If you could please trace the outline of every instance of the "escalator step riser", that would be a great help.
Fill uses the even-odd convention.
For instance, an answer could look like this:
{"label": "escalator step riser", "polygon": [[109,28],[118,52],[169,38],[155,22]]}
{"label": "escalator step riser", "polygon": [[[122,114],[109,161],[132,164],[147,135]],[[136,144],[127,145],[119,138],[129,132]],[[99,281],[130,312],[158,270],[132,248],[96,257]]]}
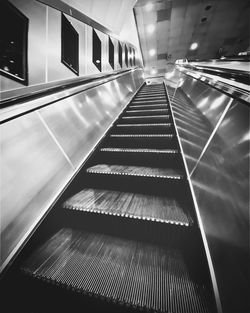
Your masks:
{"label": "escalator step riser", "polygon": [[139,134],[137,133],[144,134],[168,134],[173,133],[174,129],[173,128],[173,124],[171,123],[166,124],[165,126],[155,126],[151,125],[145,126],[141,126],[141,124],[132,124],[134,126],[126,126],[131,124],[124,124],[124,127],[121,126],[123,126],[122,124],[118,124],[114,129],[114,133],[117,134],[123,133],[132,134]]}
{"label": "escalator step riser", "polygon": [[132,165],[134,166],[159,167],[160,164],[162,167],[166,166],[175,169],[182,169],[181,157],[180,153],[176,150],[169,150],[163,149],[160,151],[155,152],[154,149],[128,149],[106,148],[102,148],[96,155],[93,160],[95,164],[102,163],[109,164]]}

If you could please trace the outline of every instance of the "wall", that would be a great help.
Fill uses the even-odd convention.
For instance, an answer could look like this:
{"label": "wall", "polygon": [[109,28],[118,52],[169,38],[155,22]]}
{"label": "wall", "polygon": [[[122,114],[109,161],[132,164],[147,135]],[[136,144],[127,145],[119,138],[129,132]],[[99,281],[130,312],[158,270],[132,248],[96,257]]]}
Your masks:
{"label": "wall", "polygon": [[[74,73],[61,62],[61,11],[37,1],[33,0],[26,0],[22,1],[16,0],[9,1],[29,19],[28,42],[28,73],[29,87],[40,85],[48,83],[70,79],[76,79],[79,77]],[[92,62],[92,27],[69,15],[65,15],[79,34],[79,76],[85,76],[99,73],[99,71]],[[0,80],[2,94],[1,97],[3,99],[12,95],[10,91],[13,91],[13,96],[16,96],[16,90],[21,89],[25,86],[18,82],[12,80],[2,75]],[[102,42],[102,72],[109,72],[113,71],[108,61],[108,35],[102,31],[96,30]],[[115,55],[114,70],[118,70],[121,68],[118,62],[117,53],[118,40],[115,35],[111,35],[115,48]],[[136,51],[136,59],[139,60],[139,55]],[[123,61],[123,69],[127,68]],[[134,46],[131,43],[126,45]]]}

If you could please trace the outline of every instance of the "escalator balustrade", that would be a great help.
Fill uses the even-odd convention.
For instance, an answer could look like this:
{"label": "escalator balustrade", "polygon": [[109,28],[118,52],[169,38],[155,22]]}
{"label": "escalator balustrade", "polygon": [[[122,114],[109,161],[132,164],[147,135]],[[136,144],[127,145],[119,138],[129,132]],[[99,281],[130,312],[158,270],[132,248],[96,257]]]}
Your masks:
{"label": "escalator balustrade", "polygon": [[[66,303],[70,301],[70,295],[77,294],[82,300],[81,308],[84,313],[85,301],[92,311],[102,312],[102,303],[108,303],[115,313],[126,309],[129,312],[141,312],[201,313],[216,312],[207,263],[184,167],[166,91],[163,84],[144,85],[125,109],[86,164],[78,187],[61,206],[60,226],[25,258],[20,267],[21,276],[27,279],[33,294],[39,299],[45,299],[45,294],[40,291],[51,287],[50,295],[62,292],[63,296],[57,303],[47,303],[47,307],[60,307],[60,313],[65,307],[58,302]],[[95,301],[101,305],[98,310],[95,306]]]}

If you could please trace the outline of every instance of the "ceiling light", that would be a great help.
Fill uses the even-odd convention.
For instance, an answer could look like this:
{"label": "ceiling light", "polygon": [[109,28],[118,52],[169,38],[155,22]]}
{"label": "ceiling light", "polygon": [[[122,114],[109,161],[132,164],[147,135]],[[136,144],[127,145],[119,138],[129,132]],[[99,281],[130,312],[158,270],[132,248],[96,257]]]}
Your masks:
{"label": "ceiling light", "polygon": [[144,6],[146,12],[147,11],[148,12],[152,10],[153,8],[153,3],[150,2],[148,3]]}
{"label": "ceiling light", "polygon": [[198,48],[198,44],[199,43],[195,42],[191,44],[190,49],[191,50],[196,50]]}
{"label": "ceiling light", "polygon": [[147,26],[147,29],[148,33],[153,33],[155,30],[155,25],[151,24]]}
{"label": "ceiling light", "polygon": [[151,75],[155,75],[157,73],[156,69],[151,69]]}
{"label": "ceiling light", "polygon": [[156,54],[156,50],[154,49],[150,49],[149,51],[149,55],[152,56],[154,56]]}

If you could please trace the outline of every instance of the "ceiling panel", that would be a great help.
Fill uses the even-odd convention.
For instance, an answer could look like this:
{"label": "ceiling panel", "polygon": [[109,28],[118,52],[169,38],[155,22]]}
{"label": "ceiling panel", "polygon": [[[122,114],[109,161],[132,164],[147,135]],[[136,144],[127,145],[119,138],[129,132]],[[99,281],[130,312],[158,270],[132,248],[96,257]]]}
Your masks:
{"label": "ceiling panel", "polygon": [[[169,63],[173,63],[176,59],[183,58],[197,59],[212,58],[216,58],[222,54],[227,55],[246,50],[249,46],[249,13],[250,1],[246,0],[176,0],[172,1],[162,0],[138,0],[134,8],[138,26],[139,35],[141,43],[143,57],[148,70],[153,66],[160,70]],[[146,27],[150,24],[154,24],[156,29],[154,33],[149,34]],[[198,49],[194,51],[190,51],[190,47],[193,42],[199,43]],[[145,5],[150,2],[153,4],[153,9],[147,12]],[[156,55],[152,57],[149,56],[148,51],[153,48],[156,50]]]}

